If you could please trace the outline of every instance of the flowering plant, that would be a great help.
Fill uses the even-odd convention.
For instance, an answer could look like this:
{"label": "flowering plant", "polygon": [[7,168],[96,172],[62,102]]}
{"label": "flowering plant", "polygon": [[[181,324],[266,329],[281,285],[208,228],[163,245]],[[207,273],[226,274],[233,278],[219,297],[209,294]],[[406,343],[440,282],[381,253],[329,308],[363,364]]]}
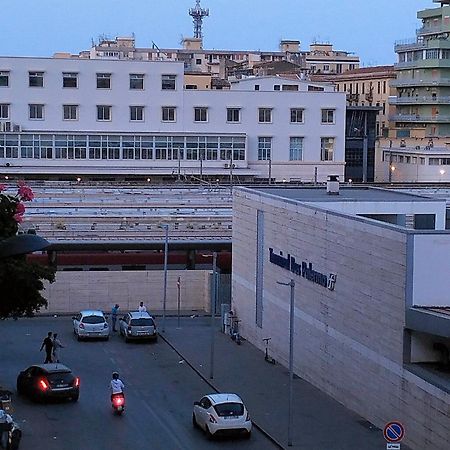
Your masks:
{"label": "flowering plant", "polygon": [[24,202],[32,201],[34,197],[33,191],[23,181],[19,181],[17,188],[17,192],[14,196],[5,192],[7,188],[4,184],[0,184],[0,238],[7,238],[16,235],[18,231],[18,224],[22,223],[25,211],[25,207]]}

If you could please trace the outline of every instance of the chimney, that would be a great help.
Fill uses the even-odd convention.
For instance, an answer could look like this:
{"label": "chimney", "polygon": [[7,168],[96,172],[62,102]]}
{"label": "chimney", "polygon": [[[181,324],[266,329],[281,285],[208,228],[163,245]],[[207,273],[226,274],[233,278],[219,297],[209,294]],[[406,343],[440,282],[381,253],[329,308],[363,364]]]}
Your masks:
{"label": "chimney", "polygon": [[327,178],[327,194],[330,195],[339,195],[339,175],[329,175]]}

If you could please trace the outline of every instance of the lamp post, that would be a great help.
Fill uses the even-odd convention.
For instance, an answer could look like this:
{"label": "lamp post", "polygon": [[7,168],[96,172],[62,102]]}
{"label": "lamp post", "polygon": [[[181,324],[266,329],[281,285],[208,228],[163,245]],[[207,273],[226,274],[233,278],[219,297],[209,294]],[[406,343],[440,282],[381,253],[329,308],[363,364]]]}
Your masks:
{"label": "lamp post", "polygon": [[215,330],[214,326],[215,318],[215,310],[217,291],[216,273],[217,267],[217,253],[215,250],[213,253],[213,269],[212,284],[211,307],[211,328],[210,357],[210,379],[213,379],[214,375],[214,336]]}
{"label": "lamp post", "polygon": [[272,174],[272,160],[271,153],[269,154],[268,167],[268,173],[269,181],[269,185],[271,184]]}
{"label": "lamp post", "polygon": [[177,280],[177,317],[178,315],[177,327],[178,329],[182,328],[180,326],[180,300],[181,296],[180,295],[181,281],[181,277],[179,276]]}
{"label": "lamp post", "polygon": [[294,329],[294,319],[295,297],[295,282],[292,278],[289,283],[277,282],[278,284],[286,286],[290,286],[290,307],[289,330],[289,390],[288,413],[288,446],[292,446],[293,413],[293,351]]}
{"label": "lamp post", "polygon": [[164,258],[164,277],[163,300],[163,314],[162,331],[165,332],[166,307],[167,295],[167,276],[168,254],[168,235],[169,225],[165,223],[162,227],[163,227],[165,231],[165,235]]}

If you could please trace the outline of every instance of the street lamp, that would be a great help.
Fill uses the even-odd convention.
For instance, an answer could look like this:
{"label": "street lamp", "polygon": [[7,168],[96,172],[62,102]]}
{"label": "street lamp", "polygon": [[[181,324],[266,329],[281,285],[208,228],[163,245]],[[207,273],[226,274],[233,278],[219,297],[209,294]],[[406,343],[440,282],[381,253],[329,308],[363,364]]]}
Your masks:
{"label": "street lamp", "polygon": [[390,164],[389,169],[389,183],[393,182],[392,181],[392,177],[394,172],[395,172],[396,168],[394,165]]}
{"label": "street lamp", "polygon": [[440,172],[441,178],[440,176],[440,180],[442,183],[442,179],[444,175],[446,172],[444,169],[440,169],[439,174]]}
{"label": "street lamp", "polygon": [[295,282],[292,278],[289,283],[285,283],[277,281],[277,284],[285,286],[290,286],[290,308],[289,331],[289,393],[288,416],[288,446],[292,446],[293,411],[293,350],[294,328],[294,319],[295,297]]}
{"label": "street lamp", "polygon": [[164,277],[163,300],[163,312],[162,331],[165,332],[166,309],[167,293],[167,275],[168,253],[168,235],[169,225],[167,224],[163,224],[162,227],[165,231],[165,235],[164,256]]}
{"label": "street lamp", "polygon": [[[212,255],[213,258],[213,267],[211,295],[210,309],[211,309],[210,335],[210,371],[209,378],[213,380],[214,374],[214,354],[215,320],[215,308],[217,296],[217,253],[215,250]],[[205,257],[210,257],[211,255],[201,255]]]}

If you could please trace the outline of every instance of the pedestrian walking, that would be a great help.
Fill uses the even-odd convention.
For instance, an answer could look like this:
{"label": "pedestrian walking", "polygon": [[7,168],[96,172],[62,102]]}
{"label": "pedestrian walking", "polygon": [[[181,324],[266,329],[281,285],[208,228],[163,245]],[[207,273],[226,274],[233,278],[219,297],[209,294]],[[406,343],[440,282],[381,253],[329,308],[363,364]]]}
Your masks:
{"label": "pedestrian walking", "polygon": [[146,306],[145,306],[143,301],[141,301],[139,305],[138,310],[140,312],[146,312],[147,310]]}
{"label": "pedestrian walking", "polygon": [[113,306],[111,316],[112,324],[112,328],[113,332],[116,332],[116,323],[117,319],[118,311],[120,307],[119,304],[115,304],[115,306]]}
{"label": "pedestrian walking", "polygon": [[53,342],[52,339],[52,332],[48,332],[48,333],[47,337],[43,340],[40,350],[41,352],[45,347],[46,357],[44,363],[44,364],[51,363],[52,361]]}
{"label": "pedestrian walking", "polygon": [[64,347],[58,337],[57,333],[54,333],[53,336],[53,362],[58,363],[60,362],[60,349]]}

